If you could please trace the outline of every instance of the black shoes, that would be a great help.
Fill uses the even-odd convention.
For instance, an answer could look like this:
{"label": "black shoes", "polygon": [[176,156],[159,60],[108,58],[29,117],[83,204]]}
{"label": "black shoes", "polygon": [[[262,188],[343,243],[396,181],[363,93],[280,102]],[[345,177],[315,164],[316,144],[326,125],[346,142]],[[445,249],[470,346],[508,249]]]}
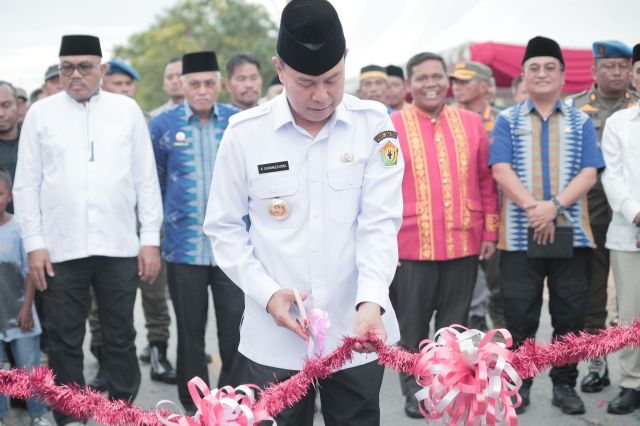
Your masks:
{"label": "black shoes", "polygon": [[561,383],[553,385],[553,395],[552,404],[555,406],[560,408],[563,413],[572,415],[585,413],[585,407],[583,402],[579,395],[576,392],[573,386],[565,383]]}
{"label": "black shoes", "polygon": [[419,419],[423,418],[423,416],[419,409],[418,402],[413,394],[409,394],[406,398],[404,409],[406,415],[411,418]]}
{"label": "black shoes", "polygon": [[163,382],[169,384],[176,384],[176,373],[166,356],[167,344],[166,342],[150,342],[149,351],[151,370],[150,374],[152,380]]}
{"label": "black shoes", "polygon": [[606,358],[599,358],[590,361],[588,374],[581,380],[581,390],[586,393],[594,393],[599,392],[606,386],[610,386],[610,381],[608,373],[608,367]]}
{"label": "black shoes", "polygon": [[[140,361],[146,364],[150,364],[150,345],[147,345],[142,351],[139,355],[139,357],[138,357]],[[207,363],[211,363],[212,362],[212,358],[211,354],[207,353],[206,354],[206,359]]]}
{"label": "black shoes", "polygon": [[611,414],[628,414],[634,411],[635,409],[640,408],[640,391],[622,387],[619,395],[610,402],[607,407],[607,412]]}
{"label": "black shoes", "polygon": [[522,400],[520,405],[515,410],[517,415],[523,414],[526,410],[530,403],[530,392],[532,384],[532,380],[525,380],[519,390],[519,394]]}

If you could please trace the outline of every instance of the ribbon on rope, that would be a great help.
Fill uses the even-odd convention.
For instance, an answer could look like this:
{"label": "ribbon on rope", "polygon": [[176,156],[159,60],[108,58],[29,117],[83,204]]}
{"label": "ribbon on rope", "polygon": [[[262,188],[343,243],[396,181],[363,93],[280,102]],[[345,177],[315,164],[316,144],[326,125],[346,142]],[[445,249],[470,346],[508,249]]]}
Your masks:
{"label": "ribbon on rope", "polygon": [[[161,423],[168,426],[251,426],[265,420],[274,420],[263,410],[253,412],[251,407],[255,404],[254,390],[261,390],[257,385],[242,385],[235,388],[228,386],[210,390],[205,382],[200,377],[196,377],[187,382],[187,387],[197,411],[193,417],[183,414],[181,409],[174,402],[165,399],[156,404],[156,414]],[[168,405],[178,409],[179,413],[168,414],[161,407]]]}
{"label": "ribbon on rope", "polygon": [[[323,358],[307,360],[304,369],[286,381],[270,385],[262,392],[257,402],[252,395],[257,386],[247,385],[233,389],[229,387],[210,391],[198,378],[190,388],[197,394],[193,401],[199,401],[199,415],[192,417],[173,414],[160,407],[165,401],[154,410],[146,411],[122,401],[112,401],[95,391],[75,385],[55,385],[52,371],[45,367],[36,367],[30,373],[23,370],[0,370],[0,392],[10,397],[23,399],[38,397],[57,411],[81,419],[94,418],[98,423],[109,425],[159,426],[163,425],[196,426],[250,425],[270,418],[299,401],[313,383],[327,378],[353,357],[352,349],[356,343],[370,343],[378,354],[380,364],[400,372],[418,375],[417,379],[430,388],[422,391],[428,395],[422,401],[423,409],[435,406],[434,412],[445,412],[440,420],[452,421],[458,412],[462,412],[459,419],[467,424],[498,424],[501,420],[513,426],[517,424],[517,419],[510,415],[508,396],[513,396],[516,400],[510,407],[517,407],[518,397],[513,392],[518,376],[523,380],[532,377],[552,366],[560,366],[600,357],[627,347],[640,347],[640,321],[635,321],[629,325],[610,327],[594,335],[582,333],[560,337],[551,344],[538,344],[531,338],[513,352],[509,352],[510,336],[503,330],[493,330],[485,335],[474,330],[460,331],[450,328],[439,331],[434,340],[423,343],[420,353],[411,353],[401,348],[388,346],[372,333],[362,338],[345,337],[342,345]],[[450,412],[429,400],[432,393],[443,401],[451,391],[436,389],[437,385],[458,387],[459,405],[454,404]],[[471,397],[471,391],[477,391],[476,396]]]}
{"label": "ribbon on rope", "polygon": [[[423,340],[420,345],[420,357],[413,370],[413,375],[422,387],[416,394],[420,410],[425,418],[435,420],[442,420],[453,426],[461,422],[467,425],[479,424],[488,424],[492,425],[505,423],[511,426],[517,425],[517,416],[514,409],[521,403],[518,390],[522,383],[511,363],[514,354],[506,348],[512,346],[512,338],[508,331],[503,329],[490,331],[486,334],[477,330],[470,330],[458,325],[438,330],[433,339]],[[497,337],[501,337],[503,342],[493,341]]]}

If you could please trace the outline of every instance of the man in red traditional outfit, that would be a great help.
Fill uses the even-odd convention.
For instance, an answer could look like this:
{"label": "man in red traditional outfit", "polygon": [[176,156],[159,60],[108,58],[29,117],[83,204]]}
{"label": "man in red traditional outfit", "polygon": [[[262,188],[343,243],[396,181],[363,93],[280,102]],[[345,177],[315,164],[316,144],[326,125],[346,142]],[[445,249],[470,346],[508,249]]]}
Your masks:
{"label": "man in red traditional outfit", "polygon": [[[440,56],[430,53],[420,53],[411,58],[407,65],[409,88],[414,101],[412,105],[391,115],[406,163],[402,188],[404,201],[403,224],[398,236],[400,264],[397,271],[397,312],[401,334],[400,346],[416,351],[420,342],[429,337],[429,324],[434,313],[436,329],[454,324],[466,324],[480,258],[487,259],[494,253],[498,228],[498,200],[497,191],[488,166],[488,140],[481,118],[478,114],[445,104],[449,83],[445,63]],[[406,396],[405,413],[410,417],[421,418],[414,394],[419,388],[412,376],[402,377],[403,392]]]}

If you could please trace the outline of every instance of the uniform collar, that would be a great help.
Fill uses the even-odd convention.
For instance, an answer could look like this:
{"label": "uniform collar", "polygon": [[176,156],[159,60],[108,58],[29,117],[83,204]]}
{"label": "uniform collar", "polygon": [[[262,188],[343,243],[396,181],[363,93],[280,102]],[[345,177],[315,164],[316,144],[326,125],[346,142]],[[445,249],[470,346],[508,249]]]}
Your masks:
{"label": "uniform collar", "polygon": [[[199,117],[193,112],[188,103],[186,99],[183,102],[185,110],[185,115],[187,123],[191,123],[192,120],[195,116],[199,121]],[[215,102],[211,112],[210,117],[211,121],[215,121],[219,114],[218,113],[218,104],[219,103]]]}
{"label": "uniform collar", "polygon": [[[274,110],[273,129],[277,130],[289,123],[296,125],[286,96],[286,92],[284,90],[275,100]],[[346,109],[344,104],[345,100],[343,96],[343,99],[327,122],[324,127],[330,130],[334,127],[336,122],[340,121],[346,124],[350,123]],[[344,96],[349,96],[345,94]]]}
{"label": "uniform collar", "polygon": [[[534,105],[533,101],[529,98],[528,97],[524,105],[524,112],[525,114],[529,114],[534,111],[536,111],[535,105]],[[553,109],[553,114],[557,111],[564,112],[563,108],[563,104],[561,100],[559,99],[558,99]]]}
{"label": "uniform collar", "polygon": [[597,83],[594,83],[588,93],[589,102],[592,103],[598,100],[598,99],[602,99],[608,101],[613,101],[620,100],[630,102],[634,100],[634,96],[632,94],[629,90],[625,90],[624,94],[618,98],[605,98],[600,95],[597,85]]}

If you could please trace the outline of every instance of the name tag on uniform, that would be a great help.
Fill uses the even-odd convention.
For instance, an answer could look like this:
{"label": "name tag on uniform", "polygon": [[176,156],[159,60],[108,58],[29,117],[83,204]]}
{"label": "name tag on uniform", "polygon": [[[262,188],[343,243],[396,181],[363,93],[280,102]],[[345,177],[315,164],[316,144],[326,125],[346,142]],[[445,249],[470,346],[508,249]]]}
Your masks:
{"label": "name tag on uniform", "polygon": [[185,133],[181,131],[180,131],[176,133],[175,137],[174,146],[187,146],[188,144],[187,138]]}
{"label": "name tag on uniform", "polygon": [[288,161],[280,161],[282,162],[267,163],[258,165],[258,170],[259,174],[269,173],[273,172],[284,171],[289,170],[289,166]]}

